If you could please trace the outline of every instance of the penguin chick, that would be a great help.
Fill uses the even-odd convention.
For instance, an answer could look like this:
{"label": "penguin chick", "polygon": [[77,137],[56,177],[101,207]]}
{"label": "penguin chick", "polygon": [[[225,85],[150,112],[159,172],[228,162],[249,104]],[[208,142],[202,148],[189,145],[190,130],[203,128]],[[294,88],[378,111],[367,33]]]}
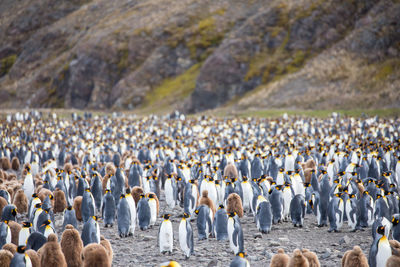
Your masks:
{"label": "penguin chick", "polygon": [[67,267],[67,265],[65,257],[58,242],[57,237],[55,234],[50,234],[48,237],[47,241],[39,251],[41,262],[41,266],[50,266]]}
{"label": "penguin chick", "polygon": [[9,267],[12,259],[13,258],[13,254],[10,251],[2,249],[1,251],[0,249],[0,267]]}
{"label": "penguin chick", "polygon": [[42,266],[40,264],[40,258],[37,252],[31,249],[30,249],[25,252],[29,257],[31,261],[32,265],[32,267],[38,267]]}
{"label": "penguin chick", "polygon": [[13,203],[17,208],[17,212],[20,214],[26,213],[28,209],[28,200],[24,192],[24,190],[20,189],[19,189],[16,194],[15,194]]}
{"label": "penguin chick", "polygon": [[17,251],[17,248],[18,246],[12,243],[7,243],[9,244],[5,244],[2,248],[4,250],[6,250],[10,252],[14,255]]}
{"label": "penguin chick", "polygon": [[38,197],[41,201],[43,203],[45,199],[49,196],[50,200],[51,198],[51,204],[53,208],[54,206],[54,200],[53,195],[51,191],[45,188],[42,188],[41,190],[40,188],[40,192],[39,190],[37,194]]}
{"label": "penguin chick", "polygon": [[6,199],[0,196],[0,219],[2,216],[3,209],[6,205],[7,206],[8,203]]}
{"label": "penguin chick", "polygon": [[204,190],[202,193],[202,197],[200,199],[199,205],[205,205],[209,207],[212,212],[212,219],[214,218],[216,211],[215,203],[213,202],[211,198],[208,197],[208,190]]}
{"label": "penguin chick", "polygon": [[112,265],[113,257],[113,250],[110,242],[102,235],[100,237],[100,245],[102,245],[106,250],[108,257],[110,265],[110,266]]}
{"label": "penguin chick", "polygon": [[285,267],[288,265],[290,258],[284,251],[284,249],[280,248],[279,250],[278,248],[277,254],[274,255],[271,259],[270,267]]}
{"label": "penguin chick", "polygon": [[109,162],[110,163],[107,163],[105,168],[106,170],[106,174],[110,176],[111,176],[115,175],[116,171],[116,169],[113,163]]}
{"label": "penguin chick", "polygon": [[108,258],[106,249],[101,245],[99,244],[91,243],[83,248],[83,250],[81,254],[83,262],[82,267],[111,267],[110,262]]}
{"label": "penguin chick", "polygon": [[8,171],[7,170],[11,169],[11,163],[9,159],[10,158],[4,157],[3,157],[1,161],[2,168],[4,171]]}
{"label": "penguin chick", "polygon": [[60,244],[61,248],[66,260],[68,267],[80,267],[82,264],[81,253],[83,248],[83,244],[81,239],[79,233],[72,225],[68,224],[65,228],[64,232],[62,234]]}
{"label": "penguin chick", "polygon": [[231,163],[230,163],[225,167],[224,172],[224,177],[228,177],[227,178],[232,180],[233,179],[237,179],[238,177],[238,173],[237,169],[235,165]]}
{"label": "penguin chick", "polygon": [[293,253],[293,255],[290,260],[288,265],[286,266],[291,267],[309,267],[309,264],[307,258],[303,256],[302,252],[298,249],[295,249]]}
{"label": "penguin chick", "polygon": [[309,263],[309,267],[320,267],[320,263],[317,256],[314,252],[312,252],[307,249],[302,249],[303,256],[306,257]]}
{"label": "penguin chick", "polygon": [[64,192],[58,188],[54,191],[54,212],[56,213],[63,212],[67,206],[67,204]]}
{"label": "penguin chick", "polygon": [[359,246],[354,246],[352,250],[350,250],[346,251],[342,259],[342,267],[368,267],[368,261],[365,255]]}
{"label": "penguin chick", "polygon": [[13,157],[11,163],[11,167],[14,171],[18,171],[20,167],[20,162],[18,158],[17,157]]}
{"label": "penguin chick", "polygon": [[21,231],[22,227],[20,224],[14,221],[9,221],[8,224],[9,228],[10,226],[11,234],[11,242],[16,245],[18,246],[19,236],[19,232]]}
{"label": "penguin chick", "polygon": [[236,213],[240,218],[243,217],[243,209],[242,202],[240,196],[236,193],[230,193],[227,199],[227,207],[226,209],[227,213],[231,213],[236,212]]}
{"label": "penguin chick", "polygon": [[142,188],[138,186],[136,186],[132,188],[131,193],[132,196],[135,201],[136,206],[136,208],[140,199],[140,195],[144,193]]}
{"label": "penguin chick", "polygon": [[78,221],[82,221],[82,214],[81,209],[82,201],[83,197],[82,196],[78,196],[74,198],[73,208],[75,211],[76,218]]}

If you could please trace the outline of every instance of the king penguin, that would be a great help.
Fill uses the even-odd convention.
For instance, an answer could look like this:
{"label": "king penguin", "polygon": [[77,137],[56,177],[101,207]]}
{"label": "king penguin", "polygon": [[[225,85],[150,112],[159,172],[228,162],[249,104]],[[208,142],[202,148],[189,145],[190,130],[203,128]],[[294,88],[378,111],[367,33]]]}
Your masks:
{"label": "king penguin", "polygon": [[97,217],[96,216],[92,216],[84,223],[81,236],[82,241],[84,246],[85,246],[91,243],[95,243],[99,244],[100,242],[100,229],[97,221]]}
{"label": "king penguin", "polygon": [[260,232],[265,233],[269,233],[271,229],[273,216],[272,217],[271,205],[268,201],[264,200],[266,201],[262,201],[258,204],[256,216],[257,227]]}
{"label": "king penguin", "polygon": [[338,232],[342,226],[343,222],[344,210],[344,205],[342,197],[341,199],[342,193],[336,193],[332,198],[330,202],[329,201],[328,211],[328,215],[330,226],[330,230],[329,228],[328,232]]}
{"label": "king penguin", "polygon": [[75,211],[72,206],[68,206],[64,211],[63,216],[63,229],[65,229],[65,227],[67,224],[71,224],[76,230],[78,226],[76,215]]}
{"label": "king penguin", "polygon": [[196,209],[195,213],[197,214],[197,220],[198,236],[199,240],[209,239],[208,238],[212,231],[212,212],[210,208],[205,205],[201,205]]}
{"label": "king penguin", "polygon": [[19,233],[18,245],[21,246],[25,246],[27,245],[27,241],[29,236],[32,232],[32,223],[30,222],[23,222],[22,225],[22,227]]}
{"label": "king penguin", "polygon": [[112,227],[114,223],[116,213],[114,196],[112,195],[110,190],[107,189],[103,198],[102,213],[102,214],[104,225],[107,229],[107,227]]}
{"label": "king penguin", "polygon": [[11,237],[12,239],[11,231],[10,227],[8,225],[8,221],[4,221],[6,222],[0,222],[0,247],[4,247],[2,246],[8,243],[11,243]]}
{"label": "king penguin", "polygon": [[83,222],[86,222],[90,218],[95,215],[95,204],[93,196],[88,187],[84,192],[82,201],[81,208]]}
{"label": "king penguin", "polygon": [[245,250],[244,249],[244,243],[242,227],[238,216],[234,213],[229,213],[227,228],[228,228],[228,234],[230,246],[235,255],[240,252]]}
{"label": "king penguin", "polygon": [[306,203],[303,195],[301,194],[296,194],[290,203],[290,214],[292,222],[295,228],[296,227],[302,227],[303,225],[304,218],[305,214],[305,203]]}
{"label": "king penguin", "polygon": [[184,213],[181,221],[179,227],[179,240],[180,246],[187,260],[194,252],[193,231],[190,221],[188,220],[190,216],[188,213]]}
{"label": "king penguin", "polygon": [[173,250],[173,233],[172,224],[170,220],[169,221],[170,215],[171,214],[164,214],[163,216],[163,220],[160,225],[158,234],[158,238],[160,253],[165,254],[167,251],[170,255],[171,254]]}
{"label": "king penguin", "polygon": [[214,233],[218,241],[223,241],[228,240],[228,234],[227,227],[228,217],[225,209],[223,205],[220,205],[218,208],[217,212],[216,212],[213,224]]}
{"label": "king penguin", "polygon": [[385,267],[388,259],[392,254],[392,252],[390,244],[386,236],[385,235],[385,226],[379,226],[376,231],[377,234],[371,246],[369,254],[368,262],[370,267]]}
{"label": "king penguin", "polygon": [[16,253],[14,255],[13,259],[11,260],[10,267],[32,267],[32,263],[31,260],[26,252],[26,246],[19,246]]}
{"label": "king penguin", "polygon": [[145,198],[144,194],[140,194],[140,199],[137,206],[137,215],[139,227],[142,230],[147,230],[149,227],[150,219],[151,215],[150,208],[147,198]]}
{"label": "king penguin", "polygon": [[131,220],[131,214],[129,204],[123,193],[120,198],[120,200],[118,204],[117,217],[118,226],[118,230],[120,237],[126,237],[129,235],[134,234],[130,232]]}

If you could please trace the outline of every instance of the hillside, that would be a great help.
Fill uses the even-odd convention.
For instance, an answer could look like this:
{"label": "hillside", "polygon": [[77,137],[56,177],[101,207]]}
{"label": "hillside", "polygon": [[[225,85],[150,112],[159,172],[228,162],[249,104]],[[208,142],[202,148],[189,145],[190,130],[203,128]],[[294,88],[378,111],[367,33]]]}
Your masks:
{"label": "hillside", "polygon": [[0,108],[39,107],[91,109],[134,110],[145,112],[161,112],[177,108],[187,112],[195,112],[221,107],[233,110],[241,110],[267,108],[316,109],[341,108],[400,108],[400,1],[344,0],[251,0],[247,1],[229,0],[140,0],[109,1],[105,0],[60,0],[5,0],[0,2]]}

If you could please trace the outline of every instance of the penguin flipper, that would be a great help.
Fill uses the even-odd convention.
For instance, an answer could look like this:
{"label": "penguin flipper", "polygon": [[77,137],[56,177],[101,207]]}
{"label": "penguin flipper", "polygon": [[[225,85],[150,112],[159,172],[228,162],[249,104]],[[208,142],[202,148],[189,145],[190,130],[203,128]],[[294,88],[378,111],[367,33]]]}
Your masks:
{"label": "penguin flipper", "polygon": [[236,226],[233,232],[233,236],[232,241],[233,239],[233,243],[235,246],[239,246],[238,245],[239,231],[237,227]]}

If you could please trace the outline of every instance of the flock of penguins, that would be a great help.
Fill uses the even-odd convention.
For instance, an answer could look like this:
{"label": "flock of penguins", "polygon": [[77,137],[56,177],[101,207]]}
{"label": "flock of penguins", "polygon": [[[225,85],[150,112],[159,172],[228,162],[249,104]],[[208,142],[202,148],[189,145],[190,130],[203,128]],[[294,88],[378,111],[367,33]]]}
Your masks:
{"label": "flock of penguins", "polygon": [[[368,257],[356,246],[344,254],[341,266],[400,266],[400,202],[398,186],[400,181],[400,123],[399,119],[361,118],[342,118],[337,113],[326,119],[292,117],[284,116],[278,119],[187,117],[176,112],[164,117],[151,116],[141,118],[121,116],[93,116],[90,112],[80,116],[74,113],[71,118],[59,118],[55,115],[33,112],[8,114],[2,119],[0,129],[0,249],[0,266],[112,266],[113,252],[110,242],[101,235],[99,224],[117,228],[120,238],[132,236],[137,228],[144,231],[156,224],[158,218],[162,216],[157,239],[160,253],[172,253],[174,239],[170,213],[159,214],[159,198],[165,199],[165,210],[172,211],[179,205],[184,211],[179,226],[179,247],[187,259],[194,254],[194,235],[191,223],[196,223],[198,240],[212,238],[229,243],[233,256],[230,266],[251,266],[246,257],[241,220],[242,216],[252,216],[259,232],[268,233],[280,222],[289,221],[296,227],[302,228],[305,214],[314,214],[318,227],[327,227],[329,232],[339,231],[346,222],[353,231],[371,229],[373,240]],[[296,249],[290,256],[280,249],[271,259],[270,266],[321,266],[314,251]],[[61,237],[57,236],[54,219],[55,213],[62,213]],[[160,266],[182,266],[174,260]],[[78,224],[84,224],[80,233]]]}

